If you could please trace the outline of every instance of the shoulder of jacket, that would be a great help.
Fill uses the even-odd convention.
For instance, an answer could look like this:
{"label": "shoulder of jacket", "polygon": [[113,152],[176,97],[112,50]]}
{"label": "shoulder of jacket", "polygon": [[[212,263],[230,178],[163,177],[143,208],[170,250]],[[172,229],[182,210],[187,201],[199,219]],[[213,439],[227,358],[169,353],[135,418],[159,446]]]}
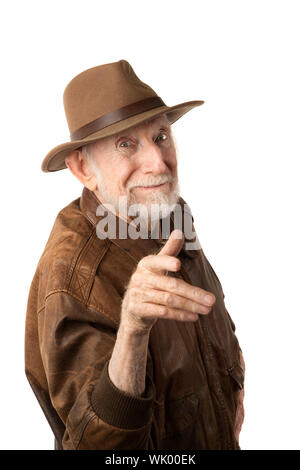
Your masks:
{"label": "shoulder of jacket", "polygon": [[97,269],[110,244],[109,239],[102,240],[97,237],[95,228],[82,213],[79,207],[79,199],[76,199],[60,211],[57,215],[44,250],[41,256],[37,267],[38,277],[38,309],[42,306],[46,297],[51,293],[59,290],[70,293],[83,302],[87,299],[92,285],[94,276]]}

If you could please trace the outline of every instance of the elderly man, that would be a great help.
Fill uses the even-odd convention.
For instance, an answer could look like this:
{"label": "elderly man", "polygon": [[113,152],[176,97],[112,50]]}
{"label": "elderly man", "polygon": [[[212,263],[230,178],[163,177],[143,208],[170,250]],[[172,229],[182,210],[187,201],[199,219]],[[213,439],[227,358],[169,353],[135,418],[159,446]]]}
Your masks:
{"label": "elderly man", "polygon": [[[27,308],[25,340],[25,357],[26,375],[55,435],[55,449],[239,449],[239,435],[243,420],[244,362],[235,332],[235,326],[224,304],[224,294],[219,279],[204,254],[194,230],[191,211],[179,194],[176,148],[170,125],[202,101],[185,102],[169,108],[148,85],[140,81],[127,61],[122,60],[90,69],[73,78],[64,92],[64,104],[72,140],[54,148],[43,160],[42,169],[47,172],[56,171],[67,167],[83,186],[82,194],[59,212],[31,283]],[[143,208],[138,219],[134,217],[137,206]],[[169,234],[165,234],[166,220],[169,224]]]}

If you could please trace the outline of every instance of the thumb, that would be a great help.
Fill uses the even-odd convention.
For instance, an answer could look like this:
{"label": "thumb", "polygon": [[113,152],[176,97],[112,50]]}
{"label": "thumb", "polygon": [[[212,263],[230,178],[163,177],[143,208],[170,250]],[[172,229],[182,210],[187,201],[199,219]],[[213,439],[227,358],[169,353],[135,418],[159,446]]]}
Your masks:
{"label": "thumb", "polygon": [[181,250],[182,247],[184,243],[184,235],[182,231],[178,229],[172,231],[169,238],[163,247],[158,254],[158,255],[162,255],[177,256]]}

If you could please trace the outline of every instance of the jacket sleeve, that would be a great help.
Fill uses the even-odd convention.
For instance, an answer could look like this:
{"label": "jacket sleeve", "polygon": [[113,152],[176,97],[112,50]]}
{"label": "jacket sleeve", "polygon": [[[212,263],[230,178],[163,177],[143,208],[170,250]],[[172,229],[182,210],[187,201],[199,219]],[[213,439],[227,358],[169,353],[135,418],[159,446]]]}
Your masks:
{"label": "jacket sleeve", "polygon": [[50,398],[53,405],[66,427],[62,442],[63,449],[92,449],[96,450],[119,449],[151,449],[150,435],[152,420],[152,408],[155,390],[151,377],[146,373],[146,387],[142,396],[129,395],[116,387],[109,378],[108,365],[115,342],[117,330],[109,316],[85,305],[66,292],[54,292],[47,296],[43,309],[38,313],[38,329],[41,354],[48,384]]}

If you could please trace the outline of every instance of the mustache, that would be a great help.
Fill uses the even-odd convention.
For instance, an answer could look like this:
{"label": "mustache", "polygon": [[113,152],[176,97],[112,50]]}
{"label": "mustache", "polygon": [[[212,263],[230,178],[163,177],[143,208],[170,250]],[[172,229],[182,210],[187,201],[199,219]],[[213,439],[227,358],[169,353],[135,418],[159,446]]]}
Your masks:
{"label": "mustache", "polygon": [[147,180],[141,179],[133,182],[129,182],[126,186],[126,189],[129,191],[134,188],[139,186],[143,186],[146,187],[160,185],[168,182],[170,183],[174,181],[174,177],[172,175],[168,174],[163,174],[161,175],[148,177]]}

